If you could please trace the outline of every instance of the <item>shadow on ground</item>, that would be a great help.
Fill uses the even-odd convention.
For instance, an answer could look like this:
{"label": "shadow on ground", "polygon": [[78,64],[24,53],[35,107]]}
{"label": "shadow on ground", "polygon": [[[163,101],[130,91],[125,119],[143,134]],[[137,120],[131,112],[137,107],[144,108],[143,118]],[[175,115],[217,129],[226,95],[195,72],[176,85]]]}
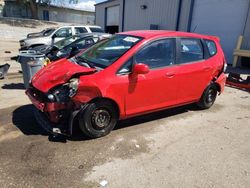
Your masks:
{"label": "shadow on ground", "polygon": [[42,135],[47,136],[49,135],[43,128],[38,125],[35,118],[33,113],[34,109],[34,106],[32,105],[27,105],[19,107],[13,111],[12,120],[13,123],[23,134],[28,135]]}
{"label": "shadow on ground", "polygon": [[4,84],[2,87],[2,89],[12,89],[25,90],[24,84],[22,83],[13,83],[9,84]]}
{"label": "shadow on ground", "polygon": [[[26,105],[24,106],[18,107],[18,108],[14,110],[12,118],[13,125],[14,124],[23,134],[28,135],[37,135],[50,136],[47,138],[51,141],[66,142],[67,140],[74,141],[80,141],[89,140],[89,138],[85,137],[80,130],[79,126],[77,126],[77,120],[74,125],[73,136],[69,137],[63,136],[54,137],[54,136],[46,132],[36,121],[34,114],[35,107],[32,105]],[[195,105],[189,105],[185,106],[172,109],[165,110],[158,112],[145,115],[136,117],[121,121],[119,121],[117,125],[113,131],[125,128],[132,126],[136,126],[141,124],[144,123],[169,117],[188,112],[189,111],[194,111],[198,110]]]}

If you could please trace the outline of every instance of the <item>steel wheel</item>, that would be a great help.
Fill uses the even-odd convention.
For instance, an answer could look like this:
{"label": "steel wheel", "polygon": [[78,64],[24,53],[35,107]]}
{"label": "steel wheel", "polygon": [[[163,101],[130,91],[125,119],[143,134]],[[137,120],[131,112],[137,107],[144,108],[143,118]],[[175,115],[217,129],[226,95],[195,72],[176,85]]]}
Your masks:
{"label": "steel wheel", "polygon": [[115,126],[119,118],[119,114],[117,109],[112,102],[105,100],[101,100],[99,101],[93,102],[87,105],[86,109],[80,112],[79,117],[79,124],[80,128],[85,135],[91,138],[96,138],[104,136],[110,133]]}
{"label": "steel wheel", "polygon": [[210,88],[208,91],[207,96],[206,94],[206,99],[205,100],[207,104],[211,104],[214,103],[214,102],[216,98],[217,92],[214,88]]}
{"label": "steel wheel", "polygon": [[91,119],[91,120],[93,127],[97,129],[98,130],[100,130],[106,127],[110,124],[111,120],[111,115],[108,110],[107,110],[103,108],[99,109],[96,109],[93,113]]}
{"label": "steel wheel", "polygon": [[211,107],[214,103],[216,99],[218,90],[217,91],[217,87],[213,84],[212,84],[208,86],[203,93],[202,97],[201,97],[199,102],[197,103],[198,107],[200,107],[202,109],[207,109]]}

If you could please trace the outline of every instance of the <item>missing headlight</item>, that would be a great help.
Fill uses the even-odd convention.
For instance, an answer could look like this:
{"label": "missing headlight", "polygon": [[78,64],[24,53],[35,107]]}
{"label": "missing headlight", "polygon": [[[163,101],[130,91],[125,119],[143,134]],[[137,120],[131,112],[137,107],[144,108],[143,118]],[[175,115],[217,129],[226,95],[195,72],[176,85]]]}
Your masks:
{"label": "missing headlight", "polygon": [[73,97],[76,93],[78,89],[79,81],[79,79],[78,78],[74,78],[70,80],[69,85],[68,85],[70,90],[69,91],[69,97]]}
{"label": "missing headlight", "polygon": [[60,85],[54,88],[47,94],[47,98],[52,102],[60,102],[64,103],[69,101],[71,97],[73,97],[76,93],[78,89],[79,80],[78,78],[74,78],[69,81],[69,82],[62,85]]}

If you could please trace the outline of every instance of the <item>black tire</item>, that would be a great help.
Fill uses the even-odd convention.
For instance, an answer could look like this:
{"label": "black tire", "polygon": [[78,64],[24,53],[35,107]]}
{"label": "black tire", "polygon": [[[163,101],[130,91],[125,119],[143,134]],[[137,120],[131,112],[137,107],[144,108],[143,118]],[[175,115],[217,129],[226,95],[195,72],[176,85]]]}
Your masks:
{"label": "black tire", "polygon": [[216,86],[213,84],[212,84],[208,86],[203,93],[201,99],[200,97],[200,101],[197,104],[197,106],[201,109],[207,109],[211,107],[214,103],[216,99],[218,90]]}
{"label": "black tire", "polygon": [[89,104],[88,105],[84,110],[80,112],[79,117],[79,124],[80,128],[85,135],[91,138],[97,138],[102,137],[110,133],[113,129],[117,123],[118,119],[118,114],[117,110],[114,105],[110,102],[105,100],[101,100],[99,101],[93,102]]}

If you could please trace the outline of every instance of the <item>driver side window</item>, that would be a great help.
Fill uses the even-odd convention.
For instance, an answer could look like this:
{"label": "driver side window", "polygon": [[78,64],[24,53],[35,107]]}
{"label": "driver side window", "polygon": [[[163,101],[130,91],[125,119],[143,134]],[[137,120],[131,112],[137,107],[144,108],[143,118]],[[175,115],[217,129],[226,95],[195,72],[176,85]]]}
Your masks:
{"label": "driver side window", "polygon": [[62,28],[58,30],[55,34],[55,36],[60,38],[64,38],[72,36],[72,32],[71,28]]}
{"label": "driver side window", "polygon": [[135,56],[135,62],[138,63],[142,63],[148,65],[150,69],[154,69],[168,66],[173,65],[175,62],[175,39],[163,39],[154,42],[142,48]]}

